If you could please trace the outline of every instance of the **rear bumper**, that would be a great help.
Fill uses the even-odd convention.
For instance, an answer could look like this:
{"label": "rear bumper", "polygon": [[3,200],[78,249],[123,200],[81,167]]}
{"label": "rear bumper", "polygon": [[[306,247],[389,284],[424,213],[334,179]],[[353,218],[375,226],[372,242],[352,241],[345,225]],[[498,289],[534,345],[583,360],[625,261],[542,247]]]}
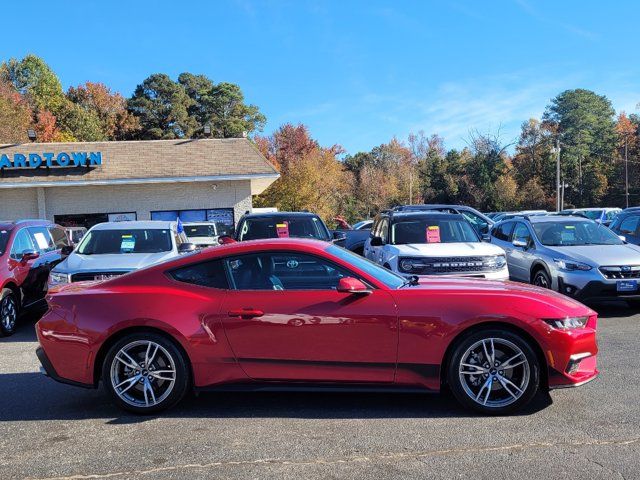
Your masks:
{"label": "rear bumper", "polygon": [[60,377],[51,363],[44,350],[41,346],[36,349],[36,354],[42,366],[41,373],[61,383],[91,389],[96,388],[96,385],[83,383],[72,380],[67,379]]}

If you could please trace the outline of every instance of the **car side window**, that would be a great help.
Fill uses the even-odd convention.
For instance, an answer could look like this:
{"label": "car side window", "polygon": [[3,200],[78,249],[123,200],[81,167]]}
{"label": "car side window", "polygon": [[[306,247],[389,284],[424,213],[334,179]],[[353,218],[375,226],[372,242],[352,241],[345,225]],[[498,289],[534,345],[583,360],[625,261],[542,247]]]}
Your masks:
{"label": "car side window", "polygon": [[70,245],[68,238],[65,232],[62,228],[55,226],[50,226],[49,230],[56,249],[59,249],[65,246]]}
{"label": "car side window", "polygon": [[201,286],[219,289],[228,289],[229,287],[224,265],[222,260],[217,259],[212,261],[204,262],[185,266],[171,271],[169,275],[177,281]]}
{"label": "car side window", "polygon": [[479,216],[471,212],[465,211],[461,211],[462,216],[475,228],[478,233],[483,234],[487,233],[489,229],[489,224],[483,219]]}
{"label": "car side window", "polygon": [[232,282],[232,287],[238,290],[336,290],[340,278],[354,276],[351,272],[322,258],[311,255],[294,252],[267,252],[258,254],[245,255],[227,258],[226,263]]}
{"label": "car side window", "polygon": [[380,232],[379,236],[381,237],[384,244],[388,243],[389,220],[387,216],[381,220],[380,225]]}
{"label": "car side window", "polygon": [[371,236],[379,236],[378,233],[380,229],[381,217],[379,217],[379,216],[375,218],[370,232]]}
{"label": "car side window", "polygon": [[524,242],[528,245],[532,244],[531,243],[531,234],[527,226],[521,222],[517,222],[514,229],[512,236],[513,240],[519,240]]}
{"label": "car side window", "polygon": [[510,235],[513,228],[513,222],[506,222],[495,227],[491,232],[491,236],[499,240],[505,241],[509,241]]}
{"label": "car side window", "polygon": [[22,259],[22,254],[26,251],[33,250],[37,250],[34,246],[31,237],[26,229],[20,229],[16,234],[14,238],[12,247],[10,253],[11,258],[18,260]]}
{"label": "car side window", "polygon": [[31,234],[35,248],[42,253],[46,253],[52,251],[56,249],[54,242],[47,228],[45,227],[29,227],[28,229]]}
{"label": "car side window", "polygon": [[635,235],[638,230],[638,226],[640,219],[640,215],[630,215],[621,222],[618,228],[621,234]]}

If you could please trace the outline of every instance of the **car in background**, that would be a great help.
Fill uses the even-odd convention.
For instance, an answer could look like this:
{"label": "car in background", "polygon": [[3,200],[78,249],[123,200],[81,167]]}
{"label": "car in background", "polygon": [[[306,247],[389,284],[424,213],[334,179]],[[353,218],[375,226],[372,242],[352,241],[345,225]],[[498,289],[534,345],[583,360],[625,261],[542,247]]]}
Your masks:
{"label": "car in background", "polygon": [[562,210],[561,214],[575,215],[577,214],[586,218],[603,223],[605,226],[609,226],[616,217],[623,209],[617,208],[578,208],[576,209],[568,209]]}
{"label": "car in background", "polygon": [[0,222],[0,336],[7,336],[14,333],[19,314],[24,310],[42,304],[47,290],[47,280],[50,270],[64,258],[73,249],[62,227],[46,220],[24,220],[12,222]]}
{"label": "car in background", "polygon": [[620,299],[636,305],[640,300],[640,248],[626,243],[608,228],[594,221],[578,216],[551,215],[547,216],[520,217],[504,221],[495,225],[491,233],[491,242],[506,251],[511,279],[551,289],[583,301],[592,301]]}
{"label": "car in background", "polygon": [[177,404],[189,390],[334,390],[410,389],[423,392],[438,392],[445,385],[463,406],[488,414],[506,414],[522,410],[540,390],[581,385],[597,377],[596,313],[580,303],[547,290],[511,283],[437,277],[418,285],[346,250],[323,241],[290,239],[244,241],[205,250],[97,284],[62,285],[49,293],[49,310],[36,326],[39,345],[36,353],[48,377],[66,383],[95,389],[101,381],[110,398],[121,408],[142,414],[157,412]]}
{"label": "car in background", "polygon": [[233,236],[221,236],[218,242],[222,244],[235,241],[239,242],[250,240],[277,238],[300,238],[315,239],[333,243],[344,247],[346,240],[345,234],[339,231],[331,232],[319,215],[309,212],[270,212],[268,213],[247,213],[240,218]]}
{"label": "car in background", "polygon": [[204,248],[216,245],[218,245],[218,238],[219,234],[215,222],[185,222],[183,225],[183,229],[188,241],[200,248]]}
{"label": "car in background", "polygon": [[640,208],[635,208],[631,207],[624,210],[619,213],[611,224],[610,229],[617,234],[624,237],[626,241],[632,244],[640,245]]}
{"label": "car in background", "polygon": [[371,234],[364,247],[364,257],[396,273],[407,276],[442,275],[462,276],[500,280],[507,280],[509,276],[505,254],[502,249],[483,241],[477,232],[463,215],[434,211],[422,211],[418,210],[402,211],[393,210],[379,214],[376,218]]}
{"label": "car in background", "polygon": [[82,281],[105,280],[176,257],[183,253],[191,252],[196,249],[195,245],[189,242],[183,232],[178,234],[176,222],[160,221],[123,221],[121,222],[108,222],[97,224],[89,230],[80,243],[69,256],[52,270],[49,276],[49,286]]}
{"label": "car in background", "polygon": [[396,206],[391,210],[395,211],[439,211],[449,213],[459,214],[465,217],[478,233],[481,236],[487,235],[495,222],[491,219],[477,210],[471,207],[462,205],[438,204],[422,204],[418,205],[406,205]]}
{"label": "car in background", "polygon": [[84,227],[64,227],[67,236],[72,246],[73,245],[77,245],[86,233],[88,228]]}
{"label": "car in background", "polygon": [[526,216],[530,217],[535,216],[543,216],[551,214],[545,210],[532,210],[528,211],[514,212],[504,213],[499,215],[493,218],[496,223],[502,221],[513,218]]}
{"label": "car in background", "polygon": [[353,231],[354,230],[370,230],[373,224],[373,219],[369,219],[367,220],[363,220],[356,223],[352,226]]}

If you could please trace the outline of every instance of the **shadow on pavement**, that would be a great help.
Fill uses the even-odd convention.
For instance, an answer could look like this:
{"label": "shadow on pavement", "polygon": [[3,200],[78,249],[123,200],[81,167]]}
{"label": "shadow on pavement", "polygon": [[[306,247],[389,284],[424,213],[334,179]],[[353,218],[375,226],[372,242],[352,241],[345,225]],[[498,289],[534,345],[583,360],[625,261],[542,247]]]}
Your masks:
{"label": "shadow on pavement", "polygon": [[[315,419],[390,418],[439,418],[474,417],[473,413],[462,409],[449,394],[438,395],[401,393],[267,392],[230,392],[208,393],[188,396],[181,404],[161,415],[173,418],[311,418]],[[137,416],[124,413],[112,404],[103,389],[90,390],[59,384],[39,373],[0,373],[0,390],[3,394],[3,405],[0,411],[0,421],[66,420],[104,419],[113,424],[142,422],[154,418],[150,416]],[[520,415],[530,415],[552,404],[549,394],[540,394]]]}

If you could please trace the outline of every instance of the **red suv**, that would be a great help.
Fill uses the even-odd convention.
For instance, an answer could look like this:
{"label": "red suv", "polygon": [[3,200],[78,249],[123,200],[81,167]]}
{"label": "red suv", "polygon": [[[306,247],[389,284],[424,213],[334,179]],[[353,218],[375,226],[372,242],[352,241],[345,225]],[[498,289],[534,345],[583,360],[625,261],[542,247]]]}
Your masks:
{"label": "red suv", "polygon": [[68,254],[72,248],[62,227],[44,220],[25,220],[13,222],[0,222],[0,336],[7,336],[14,333],[18,316],[21,310],[39,304],[44,298],[47,287],[47,281],[50,270]]}

